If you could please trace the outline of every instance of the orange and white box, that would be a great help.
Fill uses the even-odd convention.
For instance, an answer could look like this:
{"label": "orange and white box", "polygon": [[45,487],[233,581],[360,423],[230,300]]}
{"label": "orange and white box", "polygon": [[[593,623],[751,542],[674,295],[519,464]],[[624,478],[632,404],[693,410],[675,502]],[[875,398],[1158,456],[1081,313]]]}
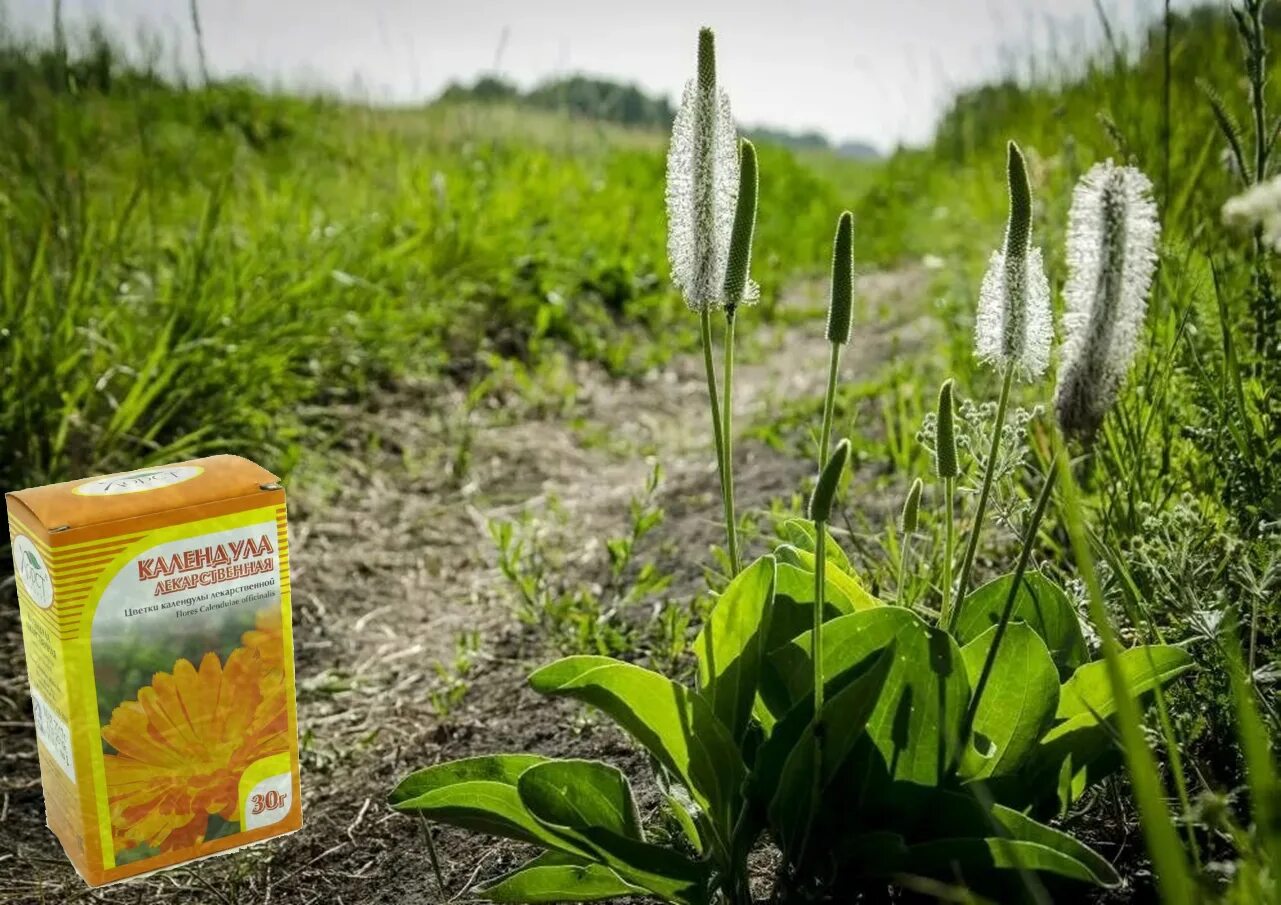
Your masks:
{"label": "orange and white box", "polygon": [[202,858],[300,829],[301,812],[285,493],[274,474],[235,456],[216,456],[172,465],[8,493],[7,512],[48,823],[81,876],[94,887]]}

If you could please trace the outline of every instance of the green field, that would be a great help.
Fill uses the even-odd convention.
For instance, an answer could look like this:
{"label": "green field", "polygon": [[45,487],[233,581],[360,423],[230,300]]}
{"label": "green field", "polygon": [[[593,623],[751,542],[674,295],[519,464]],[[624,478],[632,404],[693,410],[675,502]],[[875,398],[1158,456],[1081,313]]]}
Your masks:
{"label": "green field", "polygon": [[[307,736],[304,784],[323,785],[312,833],[281,857],[286,874],[315,869],[362,801],[376,805],[408,768],[499,748],[606,759],[637,785],[648,835],[695,859],[681,800],[577,704],[550,711],[559,728],[538,730],[523,676],[551,654],[613,656],[701,685],[714,684],[698,633],[737,592],[702,409],[700,324],[671,283],[664,192],[667,133],[505,95],[491,102],[465,91],[422,108],[394,110],[268,93],[246,82],[175,86],[94,36],[78,36],[68,53],[6,40],[0,66],[0,488],[12,489],[224,451],[249,456],[304,488],[302,524],[323,538],[345,510],[327,507],[356,481],[392,498],[363,515],[436,537],[424,558],[361,563],[315,592],[302,618],[300,725],[330,726],[358,708],[345,693],[410,694],[405,747],[373,731]],[[743,564],[770,550],[823,589],[822,562],[850,577],[840,592],[946,628],[960,541],[980,536],[970,589],[1026,567],[1062,598],[1098,694],[1044,718],[1089,721],[1100,774],[1038,774],[1038,792],[990,783],[1054,830],[1008,855],[1009,824],[990,847],[883,877],[870,869],[888,833],[850,837],[868,864],[827,875],[777,827],[742,860],[776,901],[1281,902],[1281,707],[1281,302],[1272,240],[1224,225],[1225,202],[1277,173],[1281,8],[1247,6],[1240,23],[1219,8],[1167,15],[1131,44],[1059,49],[1034,75],[966,90],[949,103],[930,144],[871,161],[760,142],[760,196],[751,270],[763,301],[739,313],[740,389],[749,398],[736,426]],[[1158,265],[1129,375],[1097,435],[1084,445],[1059,443],[1052,377],[1015,384],[988,529],[971,525],[1002,379],[974,354],[978,289],[1009,217],[1008,141],[1023,148],[1032,196],[1032,245],[1043,249],[1056,325],[1065,306],[1069,206],[1081,175],[1108,158],[1149,176],[1161,223]],[[853,444],[830,526],[838,552],[823,555],[808,517],[824,403],[822,315],[838,214],[853,211],[854,324],[828,425]],[[370,832],[368,876],[357,845],[324,883],[355,901],[444,902],[420,827],[403,820]],[[15,653],[0,682],[0,753],[28,742],[15,618],[4,617],[0,653]],[[350,642],[385,606],[408,621],[386,635],[429,666],[416,684],[399,673],[361,673],[390,649]],[[954,378],[960,475],[938,478],[939,385]],[[740,739],[749,765],[794,711],[768,712],[764,680]],[[247,856],[220,860],[221,880],[253,902],[276,865]],[[468,835],[442,835],[445,885],[476,894]],[[1114,649],[1157,650],[1176,665],[1114,676]],[[15,829],[16,868],[58,856],[35,831]],[[1040,880],[1067,849],[1092,869],[1082,886]],[[915,478],[925,485],[915,529],[904,532],[898,512]],[[430,575],[419,597],[397,602],[399,568]],[[610,849],[605,880],[651,893]],[[423,809],[430,820],[470,827],[450,811]],[[503,602],[471,611],[498,580]],[[1075,847],[1101,851],[1117,882]],[[306,901],[285,885],[272,901]],[[876,675],[872,665],[834,696]],[[21,792],[38,812],[34,779]]]}

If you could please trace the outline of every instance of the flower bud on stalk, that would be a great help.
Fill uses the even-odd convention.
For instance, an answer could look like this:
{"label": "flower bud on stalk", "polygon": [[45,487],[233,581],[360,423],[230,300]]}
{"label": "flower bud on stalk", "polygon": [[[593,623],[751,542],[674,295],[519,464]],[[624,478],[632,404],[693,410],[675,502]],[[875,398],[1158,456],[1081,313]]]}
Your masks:
{"label": "flower bud on stalk", "polygon": [[830,296],[826,336],[830,344],[827,387],[825,394],[819,445],[819,464],[821,469],[826,460],[834,414],[835,398],[842,348],[849,343],[851,335],[853,288],[852,215],[848,210],[839,216],[833,244]]}
{"label": "flower bud on stalk", "polygon": [[722,305],[739,185],[739,147],[727,96],[716,83],[714,34],[705,27],[699,34],[697,79],[687,82],[673,126],[667,161],[666,201],[668,216],[668,250],[672,281],[693,311],[705,311]]}
{"label": "flower bud on stalk", "polygon": [[809,516],[812,521],[825,523],[829,521],[837,488],[850,454],[851,446],[848,439],[842,439],[836,446],[820,474],[809,503]]}
{"label": "flower bud on stalk", "polygon": [[923,491],[923,481],[918,477],[912,484],[906,497],[901,517],[900,527],[902,534],[897,581],[897,601],[900,606],[907,606],[906,583],[906,574],[911,540],[918,527],[920,502]]}
{"label": "flower bud on stalk", "polygon": [[729,317],[739,304],[751,304],[759,299],[759,286],[749,278],[759,185],[756,148],[751,141],[743,139],[741,145],[739,185],[723,292],[723,300]]}
{"label": "flower bud on stalk", "polygon": [[846,210],[839,217],[833,244],[833,251],[830,296],[826,337],[831,344],[847,345],[851,338],[853,283],[852,215]]}
{"label": "flower bud on stalk", "polygon": [[1007,146],[1007,181],[1009,196],[1009,216],[1002,250],[994,252],[981,285],[975,332],[975,349],[979,359],[996,365],[1002,377],[987,462],[961,564],[957,598],[963,601],[969,588],[977,546],[988,503],[1013,380],[1017,376],[1029,381],[1042,376],[1048,365],[1052,331],[1049,286],[1039,248],[1031,247],[1032,197],[1025,159],[1017,144],[1012,141]]}
{"label": "flower bud on stalk", "polygon": [[906,497],[901,517],[900,527],[905,539],[916,532],[919,522],[919,505],[923,490],[923,483],[919,477],[912,484]]}
{"label": "flower bud on stalk", "polygon": [[[672,281],[691,310],[699,312],[713,434],[724,514],[731,579],[738,571],[737,539],[733,501],[731,412],[734,311],[740,303],[753,301],[758,293],[749,277],[751,246],[755,222],[757,178],[755,148],[744,142],[741,163],[738,140],[726,94],[717,86],[714,33],[706,27],[699,32],[697,78],[687,82],[673,126],[667,161],[666,201],[668,217],[668,250]],[[719,398],[712,349],[711,310],[726,307],[725,365],[724,412]]]}
{"label": "flower bud on stalk", "polygon": [[935,465],[937,475],[944,481],[945,534],[940,624],[950,628],[952,609],[953,562],[955,546],[955,514],[954,510],[955,480],[959,472],[955,440],[953,395],[954,379],[948,378],[940,388],[938,402]]}
{"label": "flower bud on stalk", "polygon": [[1048,365],[1052,334],[1049,286],[1040,249],[1031,245],[1032,201],[1025,160],[1017,145],[1010,141],[1007,154],[1007,173],[1010,201],[1010,210],[1003,248],[993,253],[981,285],[975,335],[976,351],[980,359],[995,365],[1004,373],[1009,369],[1025,380],[1032,380],[1043,374]]}
{"label": "flower bud on stalk", "polygon": [[731,578],[737,574],[739,567],[734,504],[732,403],[735,325],[737,309],[740,303],[752,303],[759,297],[758,287],[749,278],[752,244],[756,214],[758,187],[757,161],[755,147],[750,141],[743,140],[740,164],[740,177],[734,221],[722,297],[726,319],[726,330],[724,344],[724,398],[721,409],[723,420],[722,430],[723,450],[722,492],[726,517]]}
{"label": "flower bud on stalk", "polygon": [[949,378],[941,385],[938,398],[936,429],[935,467],[937,476],[945,479],[956,478],[959,472],[957,458],[954,423],[954,398],[953,394],[954,380]]}

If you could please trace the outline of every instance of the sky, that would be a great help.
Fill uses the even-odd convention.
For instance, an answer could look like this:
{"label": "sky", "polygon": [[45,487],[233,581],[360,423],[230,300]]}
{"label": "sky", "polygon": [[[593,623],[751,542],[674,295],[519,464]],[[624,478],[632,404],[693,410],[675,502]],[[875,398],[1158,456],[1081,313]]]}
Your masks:
{"label": "sky", "polygon": [[[626,80],[676,99],[693,70],[697,28],[708,24],[717,30],[719,75],[741,125],[820,131],[835,141],[861,140],[882,148],[927,141],[938,114],[957,89],[1030,69],[1058,71],[1100,44],[1103,34],[1095,4],[1103,6],[1115,34],[1133,36],[1160,14],[1161,0],[695,0],[644,0],[640,2],[545,0],[198,0],[208,67],[214,75],[251,75],[273,87],[309,90],[320,88],[379,103],[412,104],[434,97],[447,83],[494,71],[526,88],[548,77],[578,72]],[[69,32],[79,23],[98,20],[133,47],[143,31],[161,40],[169,65],[197,71],[189,0],[61,0]],[[26,33],[50,32],[51,0],[9,0],[8,20]]]}

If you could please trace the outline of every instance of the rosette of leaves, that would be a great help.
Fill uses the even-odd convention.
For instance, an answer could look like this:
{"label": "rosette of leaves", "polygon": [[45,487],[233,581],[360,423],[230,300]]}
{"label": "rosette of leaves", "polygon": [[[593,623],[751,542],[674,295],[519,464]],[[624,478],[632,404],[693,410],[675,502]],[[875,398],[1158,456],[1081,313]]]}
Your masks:
{"label": "rosette of leaves", "polygon": [[[971,593],[959,607],[953,633],[942,632],[906,608],[879,603],[865,592],[839,547],[831,543],[826,567],[829,603],[822,644],[828,697],[840,696],[842,685],[880,671],[882,651],[895,651],[872,714],[864,719],[862,735],[832,766],[809,832],[827,841],[821,850],[806,853],[785,845],[786,826],[769,826],[788,858],[793,884],[820,883],[844,892],[903,875],[962,878],[971,888],[1004,896],[1016,893],[1024,870],[1110,886],[1118,878],[1105,860],[1071,838],[1036,821],[1065,811],[1085,790],[1122,766],[1113,720],[1117,707],[1102,661],[1091,661],[1076,612],[1064,591],[1041,573],[1025,573],[1013,603],[1012,616],[981,699],[973,694],[1015,578],[1006,574]],[[802,633],[767,653],[761,671],[758,706],[761,725],[773,725],[755,765],[757,808],[766,807],[771,748],[788,745],[786,727],[812,700],[810,638]],[[1123,651],[1122,661],[1131,693],[1141,697],[1191,668],[1191,658],[1181,648],[1148,644]],[[780,569],[813,570],[813,525],[797,520],[783,526],[789,543],[776,550]],[[775,598],[775,614],[798,604],[780,584]],[[789,585],[812,602],[804,574]]]}
{"label": "rosette of leaves", "polygon": [[[479,891],[496,902],[572,902],[644,894],[673,903],[748,902],[747,855],[765,837],[783,853],[778,881],[787,898],[836,898],[911,876],[963,881],[975,890],[1015,896],[1030,877],[1111,886],[1119,880],[1106,860],[1076,839],[1035,819],[1059,810],[1118,764],[1109,720],[1116,707],[1100,663],[1090,662],[1075,612],[1063,591],[1037,572],[1025,576],[969,738],[962,737],[973,688],[1011,585],[1010,575],[977,589],[959,607],[954,635],[934,627],[906,608],[883,603],[867,592],[838,544],[827,544],[823,622],[824,704],[815,720],[810,640],[815,598],[814,524],[797,519],[783,526],[787,541],[748,567],[720,595],[695,643],[699,678],[696,690],[634,664],[595,655],[564,658],[534,672],[529,682],[539,693],[578,700],[606,714],[647,751],[684,841],[677,847],[658,845],[640,824],[628,779],[601,762],[509,753],[430,766],[405,778],[390,796],[395,809],[420,812],[434,821],[532,843],[545,852]],[[1153,645],[1124,652],[1133,692],[1148,691],[1190,667],[1187,655],[1175,648]]]}
{"label": "rosette of leaves", "polygon": [[[972,591],[959,607],[951,636],[961,651],[969,684],[974,685],[1004,608],[1011,605],[1010,627],[994,664],[994,681],[978,704],[970,746],[956,772],[963,781],[987,780],[999,800],[1021,809],[1032,807],[1045,816],[1066,810],[1086,787],[1120,766],[1110,722],[1116,707],[1101,660],[1092,660],[1075,607],[1063,588],[1039,571],[1026,572],[1011,603],[1010,592],[1016,576],[1007,573]],[[1192,658],[1181,647],[1152,643],[1121,652],[1131,693],[1141,698],[1192,668]],[[829,594],[825,630],[840,616],[883,605],[864,591],[841,547],[831,544],[827,564]],[[780,562],[813,572],[813,526],[803,520],[790,520],[782,528],[788,542],[775,550]],[[790,653],[771,645],[770,664],[794,657],[804,638],[798,636],[790,642]],[[1066,777],[1062,787],[1037,781],[1048,775]],[[776,699],[769,712],[788,705],[789,697]],[[763,695],[779,694],[780,686],[767,683]],[[767,664],[766,678],[772,682],[779,675]]]}

